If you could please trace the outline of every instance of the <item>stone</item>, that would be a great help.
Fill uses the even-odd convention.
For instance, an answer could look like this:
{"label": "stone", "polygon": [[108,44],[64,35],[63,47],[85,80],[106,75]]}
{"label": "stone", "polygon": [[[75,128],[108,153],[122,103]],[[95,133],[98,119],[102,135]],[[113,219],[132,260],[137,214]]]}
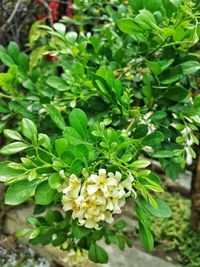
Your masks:
{"label": "stone", "polygon": [[108,264],[104,264],[100,266],[105,267],[147,267],[145,266],[152,267],[175,267],[175,265],[174,265],[154,256],[151,255],[141,251],[136,248],[126,248],[124,252],[119,251],[117,248],[110,246],[104,246],[105,250],[106,249],[110,256],[110,260]]}
{"label": "stone", "polygon": [[[146,253],[134,247],[132,248],[127,248],[122,252],[118,250],[116,246],[108,246],[101,242],[100,241],[100,245],[104,247],[109,255],[109,263],[101,265],[96,264],[88,261],[81,266],[75,266],[78,267],[84,267],[82,266],[92,267],[147,267],[145,266],[152,267],[174,267],[176,266],[161,259]],[[27,228],[26,217],[33,213],[33,207],[20,207],[9,212],[6,217],[5,226],[5,231],[9,234],[15,234],[19,230],[23,228]],[[61,250],[50,245],[44,247],[42,246],[33,246],[32,248],[38,252],[38,254],[45,258],[52,263],[57,263],[64,267],[71,267],[66,263],[64,263],[61,259],[66,256],[66,252],[62,251]],[[27,242],[26,238],[23,242]],[[133,226],[136,224],[133,222]]]}
{"label": "stone", "polygon": [[180,192],[181,193],[187,196],[191,195],[190,194],[192,182],[192,173],[190,171],[186,171],[185,173],[179,175],[179,177],[174,181],[168,177],[166,176],[164,176],[165,185],[169,188],[170,188],[174,191]]}

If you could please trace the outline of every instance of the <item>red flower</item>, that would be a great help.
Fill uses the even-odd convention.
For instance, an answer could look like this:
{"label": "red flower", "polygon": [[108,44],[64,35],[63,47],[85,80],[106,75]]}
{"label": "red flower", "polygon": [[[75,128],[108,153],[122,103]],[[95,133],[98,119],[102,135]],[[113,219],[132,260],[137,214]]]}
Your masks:
{"label": "red flower", "polygon": [[49,3],[49,8],[52,10],[54,10],[58,8],[58,3],[54,1],[53,1]]}

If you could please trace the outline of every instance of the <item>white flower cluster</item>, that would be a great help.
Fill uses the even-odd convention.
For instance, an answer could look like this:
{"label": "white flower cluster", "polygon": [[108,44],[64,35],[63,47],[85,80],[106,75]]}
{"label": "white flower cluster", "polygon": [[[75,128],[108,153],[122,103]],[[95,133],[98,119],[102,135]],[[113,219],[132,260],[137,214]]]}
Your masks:
{"label": "white flower cluster", "polygon": [[125,199],[130,196],[132,192],[135,193],[132,187],[133,180],[133,176],[130,174],[127,179],[122,180],[122,176],[120,172],[116,172],[115,174],[111,172],[107,174],[105,169],[99,169],[98,175],[92,174],[88,177],[81,183],[81,179],[78,179],[76,175],[72,174],[69,179],[67,187],[63,191],[63,196],[62,200],[63,206],[64,211],[72,210],[72,218],[75,219],[77,218],[80,224],[88,228],[93,228],[98,229],[99,227],[98,223],[104,221],[108,223],[112,223],[114,219],[112,215],[121,213],[121,209],[125,203]]}

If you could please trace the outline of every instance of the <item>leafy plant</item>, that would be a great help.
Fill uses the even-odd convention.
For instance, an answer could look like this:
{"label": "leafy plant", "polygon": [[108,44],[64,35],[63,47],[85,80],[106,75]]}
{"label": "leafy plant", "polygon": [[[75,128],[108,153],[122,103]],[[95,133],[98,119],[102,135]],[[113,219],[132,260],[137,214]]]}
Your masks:
{"label": "leafy plant", "polygon": [[74,109],[69,115],[70,126],[66,125],[64,119],[53,106],[48,105],[52,119],[61,131],[60,136],[52,142],[47,135],[39,133],[34,123],[28,119],[23,119],[21,125],[21,133],[11,130],[4,130],[5,135],[15,141],[1,148],[1,155],[11,155],[21,152],[21,162],[3,162],[0,167],[2,172],[1,180],[9,186],[5,196],[5,203],[11,205],[18,205],[32,197],[36,205],[35,214],[40,213],[58,203],[64,208],[65,214],[51,208],[44,216],[34,217],[28,217],[28,222],[36,227],[33,229],[23,230],[18,236],[29,233],[29,239],[32,244],[46,244],[51,243],[55,246],[66,247],[62,244],[68,244],[67,249],[73,248],[89,250],[89,258],[95,262],[104,263],[108,261],[108,254],[95,242],[104,237],[107,244],[114,243],[123,251],[126,243],[130,246],[130,241],[124,236],[122,231],[125,226],[124,222],[118,222],[110,226],[114,222],[113,215],[120,213],[127,197],[135,199],[137,194],[141,196],[137,200],[137,210],[139,215],[141,239],[147,249],[153,249],[153,237],[150,229],[151,225],[150,221],[146,222],[145,218],[151,214],[160,217],[170,217],[170,209],[166,205],[153,197],[150,191],[163,192],[158,176],[149,170],[141,170],[149,165],[151,161],[139,159],[135,151],[134,139],[118,130],[111,128],[106,128],[103,123],[93,123],[88,127],[87,117],[81,109]]}
{"label": "leafy plant", "polygon": [[170,205],[172,212],[172,216],[167,220],[153,220],[152,229],[154,233],[155,242],[159,244],[164,244],[165,249],[168,251],[178,251],[177,261],[183,266],[192,267],[199,266],[200,260],[198,250],[199,252],[199,231],[193,231],[189,226],[191,202],[189,199],[185,199],[178,194],[165,193],[161,194],[161,199],[163,199]]}
{"label": "leafy plant", "polygon": [[[39,21],[32,25],[29,38],[30,56],[20,52],[18,45],[12,42],[6,48],[0,47],[0,58],[7,68],[0,76],[1,98],[0,104],[1,118],[0,130],[12,143],[5,144],[0,152],[8,158],[0,164],[0,180],[9,186],[4,201],[10,205],[18,205],[31,198],[36,205],[35,216],[28,218],[28,222],[33,225],[33,229],[22,231],[19,235],[28,233],[32,244],[52,244],[66,250],[75,249],[77,253],[87,250],[90,259],[96,262],[105,263],[108,259],[107,253],[98,245],[98,240],[104,238],[107,244],[116,243],[122,251],[130,242],[123,233],[124,223],[114,223],[114,214],[120,213],[127,199],[132,198],[135,202],[140,228],[139,233],[142,242],[147,249],[152,250],[154,241],[151,231],[151,215],[160,218],[168,218],[171,214],[169,207],[161,200],[154,197],[154,192],[163,192],[159,177],[148,168],[152,159],[158,160],[165,171],[172,179],[176,179],[186,168],[196,156],[193,144],[199,145],[200,107],[200,100],[198,84],[198,74],[200,69],[198,48],[199,32],[199,18],[198,3],[194,1],[135,1],[123,2],[115,0],[108,3],[93,1],[75,1],[73,7],[75,12],[73,18],[63,17],[61,21],[49,26]],[[96,23],[91,25],[91,18],[95,19]],[[57,204],[63,211],[55,208]]]}

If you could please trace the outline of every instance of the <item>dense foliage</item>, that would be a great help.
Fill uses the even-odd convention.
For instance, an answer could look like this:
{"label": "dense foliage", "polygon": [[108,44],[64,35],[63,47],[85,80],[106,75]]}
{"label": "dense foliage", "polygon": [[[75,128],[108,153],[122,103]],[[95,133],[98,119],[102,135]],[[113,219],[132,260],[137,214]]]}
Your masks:
{"label": "dense foliage", "polygon": [[[29,38],[30,56],[20,51],[16,43],[11,42],[7,48],[0,47],[0,58],[6,67],[5,72],[0,74],[0,92],[1,129],[6,137],[14,141],[1,147],[1,154],[8,156],[7,160],[0,164],[0,180],[9,186],[5,198],[6,205],[18,205],[31,198],[36,205],[35,216],[28,217],[28,222],[35,227],[23,230],[19,235],[29,233],[31,244],[52,244],[67,250],[73,249],[77,251],[88,250],[90,260],[101,263],[108,262],[107,252],[96,242],[104,237],[107,244],[114,243],[122,250],[131,243],[123,233],[125,225],[121,220],[114,223],[114,214],[119,214],[127,199],[132,198],[135,203],[140,229],[140,238],[147,249],[153,249],[153,236],[151,232],[151,215],[161,218],[168,218],[171,213],[166,203],[154,196],[154,192],[163,192],[159,178],[149,167],[153,158],[159,160],[162,167],[171,178],[175,179],[196,156],[193,144],[199,145],[198,136],[200,121],[200,102],[198,73],[200,68],[199,57],[199,3],[194,1],[149,0],[124,2],[115,0],[109,3],[90,1],[74,1],[74,17],[65,17],[51,27],[38,20],[31,26]],[[65,212],[59,211],[62,206]]]}

